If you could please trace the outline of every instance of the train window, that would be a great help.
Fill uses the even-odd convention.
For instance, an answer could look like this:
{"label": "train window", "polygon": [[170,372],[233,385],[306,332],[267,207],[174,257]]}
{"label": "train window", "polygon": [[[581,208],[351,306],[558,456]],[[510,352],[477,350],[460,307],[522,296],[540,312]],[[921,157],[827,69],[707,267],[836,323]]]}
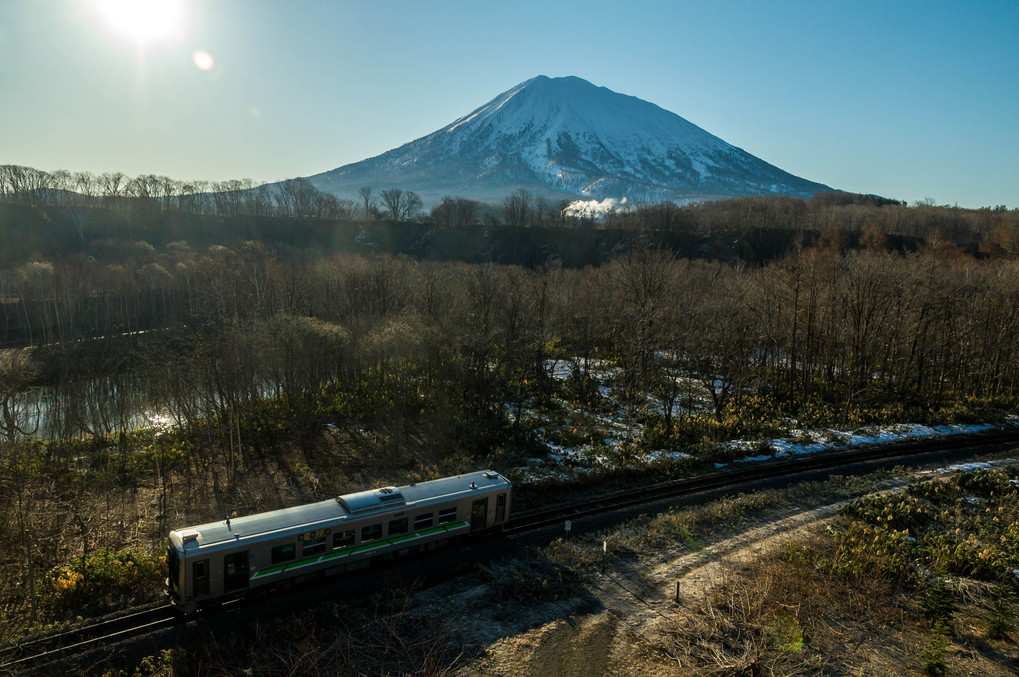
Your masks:
{"label": "train window", "polygon": [[227,593],[248,588],[249,550],[243,550],[224,555],[223,565],[225,570],[225,574],[223,578],[223,591]]}
{"label": "train window", "polygon": [[361,537],[361,542],[365,542],[380,539],[382,532],[382,524],[376,524],[374,525],[369,525],[362,528]]}
{"label": "train window", "polygon": [[208,560],[202,560],[193,563],[194,583],[194,596],[201,596],[209,594]]}
{"label": "train window", "polygon": [[318,554],[324,552],[326,549],[327,536],[324,535],[317,538],[305,540],[302,544],[302,556],[306,557]]}
{"label": "train window", "polygon": [[353,529],[335,533],[333,539],[333,549],[348,547],[354,545],[355,538],[354,537],[355,533]]}
{"label": "train window", "polygon": [[295,558],[295,544],[291,543],[274,547],[271,549],[271,563],[276,564],[292,560]]}
{"label": "train window", "polygon": [[501,522],[505,520],[506,504],[506,495],[505,493],[497,495],[496,510],[496,522]]}
{"label": "train window", "polygon": [[433,517],[433,513],[427,513],[415,517],[414,526],[415,531],[416,531],[428,528],[432,526],[434,521]]}
{"label": "train window", "polygon": [[450,523],[456,521],[456,507],[444,509],[439,511],[438,516],[438,524],[445,524]]}
{"label": "train window", "polygon": [[404,517],[390,521],[388,527],[388,534],[393,535],[406,533],[408,530],[408,518]]}

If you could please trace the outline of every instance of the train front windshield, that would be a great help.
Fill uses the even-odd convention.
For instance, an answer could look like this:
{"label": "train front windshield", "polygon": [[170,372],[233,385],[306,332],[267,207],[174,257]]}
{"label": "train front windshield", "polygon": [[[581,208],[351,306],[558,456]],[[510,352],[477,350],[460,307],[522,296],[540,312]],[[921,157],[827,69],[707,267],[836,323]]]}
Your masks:
{"label": "train front windshield", "polygon": [[180,587],[180,577],[179,556],[177,550],[171,545],[167,550],[168,575],[167,580],[167,590],[172,599],[179,602],[182,599]]}

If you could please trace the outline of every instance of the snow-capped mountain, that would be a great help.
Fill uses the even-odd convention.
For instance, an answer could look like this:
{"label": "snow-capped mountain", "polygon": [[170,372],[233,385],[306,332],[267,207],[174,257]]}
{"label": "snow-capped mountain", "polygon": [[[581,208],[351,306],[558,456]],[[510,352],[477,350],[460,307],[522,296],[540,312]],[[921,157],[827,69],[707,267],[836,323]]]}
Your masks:
{"label": "snow-capped mountain", "polygon": [[446,195],[485,200],[501,199],[520,187],[551,197],[578,199],[626,198],[630,201],[693,200],[731,196],[780,194],[806,197],[831,188],[792,175],[728,143],[675,114],[638,98],[619,94],[576,77],[550,78],[540,75],[513,88],[442,129],[373,158],[350,164],[309,178],[319,189],[352,199],[360,186],[371,185],[373,189],[400,188],[417,192],[428,205]]}

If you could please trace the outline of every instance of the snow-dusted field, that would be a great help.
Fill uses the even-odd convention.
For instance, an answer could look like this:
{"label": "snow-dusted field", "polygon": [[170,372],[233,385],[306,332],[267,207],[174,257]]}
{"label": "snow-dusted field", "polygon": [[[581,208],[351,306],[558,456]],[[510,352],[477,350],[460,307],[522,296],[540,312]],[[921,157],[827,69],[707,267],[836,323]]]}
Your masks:
{"label": "snow-dusted field", "polygon": [[[643,428],[619,402],[613,385],[617,372],[608,362],[590,362],[590,372],[597,381],[603,406],[597,415],[583,411],[565,402],[559,420],[584,421],[583,434],[577,434],[577,427],[548,420],[534,408],[526,409],[521,418],[535,429],[537,439],[549,450],[545,458],[529,458],[526,464],[516,469],[520,479],[525,482],[547,479],[570,480],[591,472],[620,465],[648,465],[691,458],[691,454],[678,450],[645,450],[637,443],[643,436]],[[915,423],[866,426],[851,430],[789,428],[788,436],[766,439],[738,439],[720,443],[717,449],[721,455],[733,460],[714,464],[719,468],[735,463],[759,462],[781,457],[927,438],[963,435],[1004,427],[1019,427],[1019,420],[1014,419],[998,424],[958,424],[931,426]],[[681,379],[684,387],[697,394],[692,399],[684,398],[691,414],[710,411],[710,403],[704,390],[687,379]],[[547,364],[547,371],[558,381],[563,382],[572,376],[572,364],[564,359]],[[556,441],[564,437],[585,437],[586,441],[575,443]],[[658,411],[658,402],[648,400],[646,411]]]}

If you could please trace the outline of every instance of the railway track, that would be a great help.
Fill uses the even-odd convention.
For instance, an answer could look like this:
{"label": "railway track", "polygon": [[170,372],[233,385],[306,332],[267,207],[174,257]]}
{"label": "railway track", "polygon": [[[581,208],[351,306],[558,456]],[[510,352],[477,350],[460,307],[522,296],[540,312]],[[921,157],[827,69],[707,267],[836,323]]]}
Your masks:
{"label": "railway track", "polygon": [[[1004,428],[961,437],[905,442],[858,449],[782,458],[734,470],[729,469],[700,476],[612,494],[563,506],[522,512],[507,522],[504,533],[511,535],[560,524],[566,520],[572,520],[649,503],[798,474],[842,468],[869,462],[885,462],[941,452],[993,452],[1019,445],[1019,429]],[[11,674],[38,667],[49,662],[170,627],[180,621],[170,605],[135,612],[84,627],[32,640],[10,647],[0,648],[0,674]]]}
{"label": "railway track", "polygon": [[730,469],[683,480],[673,481],[639,489],[611,494],[594,499],[546,509],[524,512],[512,517],[505,527],[505,533],[513,534],[560,523],[564,521],[662,500],[791,475],[848,466],[873,461],[884,461],[938,452],[986,450],[991,453],[1019,444],[1019,429],[1002,429],[960,437],[904,442],[857,449],[786,457],[734,470]]}
{"label": "railway track", "polygon": [[46,662],[56,660],[71,654],[80,653],[171,626],[178,621],[171,605],[157,607],[133,612],[89,625],[26,641],[0,650],[0,669],[8,673],[15,673]]}

